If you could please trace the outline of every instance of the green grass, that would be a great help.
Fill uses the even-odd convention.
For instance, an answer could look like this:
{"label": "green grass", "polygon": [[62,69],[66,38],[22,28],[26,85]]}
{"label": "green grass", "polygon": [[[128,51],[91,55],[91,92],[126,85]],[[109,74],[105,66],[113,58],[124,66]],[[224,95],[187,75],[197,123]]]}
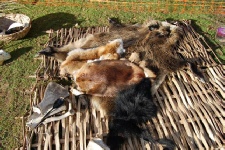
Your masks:
{"label": "green grass", "polygon": [[219,53],[221,59],[225,60],[225,49],[218,46],[217,42],[214,40],[215,30],[220,23],[225,23],[221,16],[207,15],[198,15],[165,13],[147,12],[131,13],[133,12],[125,12],[121,10],[111,10],[104,8],[87,8],[84,6],[57,6],[57,7],[38,5],[17,5],[11,9],[3,9],[3,12],[8,13],[23,13],[29,16],[32,20],[32,27],[27,36],[23,39],[6,43],[3,47],[3,49],[11,54],[12,58],[2,66],[0,66],[0,131],[0,149],[12,149],[21,146],[22,131],[21,120],[16,118],[24,115],[29,109],[29,94],[27,94],[35,82],[35,80],[27,76],[33,75],[40,62],[39,60],[34,60],[34,55],[43,48],[43,44],[47,43],[48,37],[45,31],[51,28],[55,30],[62,28],[68,28],[73,26],[77,23],[82,27],[107,25],[107,17],[118,17],[123,23],[138,22],[142,22],[147,18],[151,17],[152,18],[161,20],[170,19],[178,20],[185,19],[192,19],[198,32],[206,37],[213,49],[217,49],[217,53]]}

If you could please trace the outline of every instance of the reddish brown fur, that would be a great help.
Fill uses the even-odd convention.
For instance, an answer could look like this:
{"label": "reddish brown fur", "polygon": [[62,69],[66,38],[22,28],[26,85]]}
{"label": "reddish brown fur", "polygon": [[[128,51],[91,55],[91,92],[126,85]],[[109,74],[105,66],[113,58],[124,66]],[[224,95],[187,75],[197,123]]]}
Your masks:
{"label": "reddish brown fur", "polygon": [[79,90],[87,94],[98,96],[109,97],[114,97],[118,92],[119,91],[125,88],[130,85],[138,83],[139,81],[145,77],[145,75],[143,69],[142,69],[136,65],[128,61],[124,60],[106,60],[102,61],[97,61],[92,63],[88,63],[83,66],[82,67],[76,75],[75,73],[75,81],[77,85]]}
{"label": "reddish brown fur", "polygon": [[120,57],[118,53],[117,54],[117,50],[121,45],[123,43],[117,42],[111,42],[113,43],[109,43],[103,46],[98,47],[93,49],[81,50],[74,51],[69,54],[65,61],[63,61],[60,67],[60,75],[62,76],[66,76],[64,75],[69,74],[71,75],[76,71],[81,68],[85,63],[86,65],[87,60],[91,60],[98,59],[101,57],[104,57],[101,59],[119,59]]}
{"label": "reddish brown fur", "polygon": [[60,66],[60,75],[62,76],[66,76],[67,74],[71,75],[76,71],[80,69],[84,64],[86,64],[87,61],[64,61]]}

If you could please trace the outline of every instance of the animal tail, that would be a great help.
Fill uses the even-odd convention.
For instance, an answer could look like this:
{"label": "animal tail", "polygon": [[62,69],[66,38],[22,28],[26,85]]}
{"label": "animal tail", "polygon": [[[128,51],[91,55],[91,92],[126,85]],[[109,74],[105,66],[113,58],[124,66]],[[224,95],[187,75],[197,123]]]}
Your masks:
{"label": "animal tail", "polygon": [[74,42],[73,44],[72,42],[64,46],[59,48],[57,47],[48,46],[37,53],[42,54],[47,56],[51,56],[55,53],[64,52],[62,53],[67,53],[72,50],[74,49]]}
{"label": "animal tail", "polygon": [[57,52],[56,48],[49,46],[45,48],[38,52],[39,55],[51,56],[55,55],[53,54]]}
{"label": "animal tail", "polygon": [[113,110],[110,114],[109,125],[109,131],[107,139],[107,146],[108,144],[111,150],[115,150],[120,149],[121,145],[130,137],[134,136],[145,139],[149,140],[152,139],[145,135],[144,129],[141,128],[141,124],[146,122],[156,115],[157,111],[157,107],[156,106],[153,102],[152,100],[152,96],[150,91],[151,87],[151,83],[149,78],[144,78],[144,79],[140,81],[140,83],[131,86],[127,89],[123,90],[120,92],[115,100],[115,105]]}
{"label": "animal tail", "polygon": [[57,60],[60,61],[64,61],[66,59],[67,55],[68,52],[62,52],[58,50],[59,48],[49,46],[45,48],[38,52],[35,56],[37,57],[41,55],[44,55],[49,57],[53,57]]}

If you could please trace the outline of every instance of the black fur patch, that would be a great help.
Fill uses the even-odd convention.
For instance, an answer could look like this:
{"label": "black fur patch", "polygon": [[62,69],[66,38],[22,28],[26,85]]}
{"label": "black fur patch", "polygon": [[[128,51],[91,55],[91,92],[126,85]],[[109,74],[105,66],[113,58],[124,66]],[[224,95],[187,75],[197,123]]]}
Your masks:
{"label": "black fur patch", "polygon": [[[152,98],[150,91],[151,87],[151,83],[149,79],[145,78],[139,83],[135,85],[130,86],[128,89],[124,90],[121,91],[118,95],[115,101],[115,107],[113,111],[111,112],[110,116],[111,118],[109,122],[109,131],[107,143],[110,147],[112,149],[119,149],[121,145],[128,138],[132,136],[143,137],[143,130],[139,125],[146,122],[156,115],[157,111],[157,106],[153,103]],[[121,139],[119,140],[116,139]]]}
{"label": "black fur patch", "polygon": [[47,47],[37,53],[41,54],[40,55],[50,56],[54,56],[52,55],[56,52],[53,47],[47,46],[49,47]]}

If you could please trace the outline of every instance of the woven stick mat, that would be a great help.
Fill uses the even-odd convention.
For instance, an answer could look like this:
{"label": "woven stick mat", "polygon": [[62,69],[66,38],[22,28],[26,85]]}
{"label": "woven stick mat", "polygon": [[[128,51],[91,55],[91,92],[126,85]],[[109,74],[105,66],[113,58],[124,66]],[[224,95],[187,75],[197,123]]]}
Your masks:
{"label": "woven stick mat", "polygon": [[[225,113],[224,109],[225,87],[225,78],[224,65],[216,63],[208,53],[213,53],[212,49],[208,46],[203,37],[196,33],[192,27],[190,21],[183,21],[182,27],[185,32],[184,40],[179,44],[178,53],[182,54],[185,58],[198,58],[197,62],[200,67],[205,66],[204,73],[209,82],[204,84],[195,79],[191,72],[183,70],[170,74],[167,78],[154,97],[154,101],[159,109],[157,116],[145,124],[144,126],[155,139],[161,139],[165,138],[173,140],[179,149],[220,149],[225,146],[225,120],[224,122]],[[107,135],[108,130],[107,121],[104,117],[101,112],[97,111],[92,107],[86,111],[81,111],[81,105],[79,99],[78,100],[71,94],[70,98],[73,102],[73,106],[76,112],[75,115],[71,116],[60,121],[56,121],[39,127],[33,131],[26,130],[26,134],[24,138],[24,147],[41,150],[42,149],[63,149],[78,150],[86,149],[87,144],[89,139],[96,136],[101,138]],[[59,64],[55,59],[43,57],[42,61],[36,73],[37,83],[33,89],[30,101],[31,106],[38,104],[43,97],[45,88],[48,82],[54,79],[59,79],[58,74]],[[74,28],[68,29],[63,29],[50,32],[48,45],[60,47],[66,44],[70,41],[74,41],[85,36],[89,33],[108,32],[108,27],[95,27],[97,28],[79,29]],[[147,142],[142,139],[131,138],[123,147],[123,149],[135,150],[144,149],[159,149],[161,146]]]}

